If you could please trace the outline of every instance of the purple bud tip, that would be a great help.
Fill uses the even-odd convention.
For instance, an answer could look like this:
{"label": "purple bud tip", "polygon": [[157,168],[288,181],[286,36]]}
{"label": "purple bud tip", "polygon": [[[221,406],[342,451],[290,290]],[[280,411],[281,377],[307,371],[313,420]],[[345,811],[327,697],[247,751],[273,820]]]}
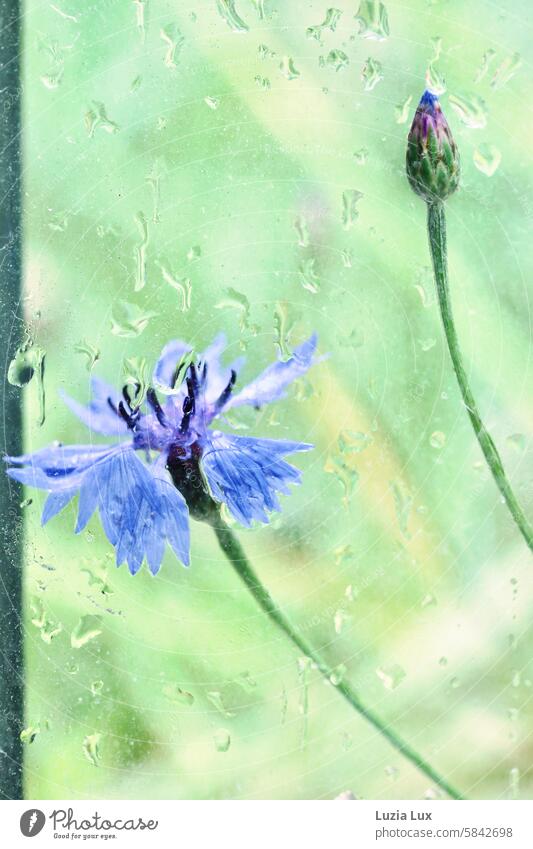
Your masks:
{"label": "purple bud tip", "polygon": [[438,96],[434,94],[429,90],[425,90],[423,94],[419,104],[419,108],[422,108],[428,111],[433,112],[438,104],[439,103]]}

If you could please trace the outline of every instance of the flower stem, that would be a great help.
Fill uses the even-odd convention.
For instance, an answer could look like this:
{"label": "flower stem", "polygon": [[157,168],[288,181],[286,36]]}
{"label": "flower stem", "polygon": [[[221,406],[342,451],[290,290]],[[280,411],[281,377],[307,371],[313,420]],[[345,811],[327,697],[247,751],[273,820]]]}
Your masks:
{"label": "flower stem", "polygon": [[505,473],[502,461],[496,447],[479,414],[476,403],[471,391],[464,366],[454,322],[449,291],[447,264],[446,228],[444,206],[441,201],[428,203],[428,236],[441,314],[450,354],[464,403],[468,413],[478,441],[497,485],[513,517],[529,548],[533,550],[533,529],[518,502]]}
{"label": "flower stem", "polygon": [[[275,624],[284,632],[303,655],[311,659],[327,681],[334,680],[334,670],[319,655],[292,627],[254,572],[239,541],[230,528],[219,517],[210,520],[222,550],[237,573],[261,607]],[[342,680],[335,687],[355,711],[363,717],[382,735],[388,740],[390,744],[431,780],[453,799],[463,799],[462,795],[425,761],[419,754],[363,703],[349,684]]]}

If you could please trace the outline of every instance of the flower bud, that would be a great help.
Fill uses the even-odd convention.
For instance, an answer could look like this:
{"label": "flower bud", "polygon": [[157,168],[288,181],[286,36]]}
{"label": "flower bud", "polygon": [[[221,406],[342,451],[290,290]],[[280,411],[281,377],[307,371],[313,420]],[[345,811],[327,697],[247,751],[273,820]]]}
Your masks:
{"label": "flower bud", "polygon": [[448,124],[442,112],[437,96],[426,90],[420,101],[409,133],[406,158],[406,171],[412,189],[428,203],[445,199],[456,190],[459,182],[460,169],[458,152]]}

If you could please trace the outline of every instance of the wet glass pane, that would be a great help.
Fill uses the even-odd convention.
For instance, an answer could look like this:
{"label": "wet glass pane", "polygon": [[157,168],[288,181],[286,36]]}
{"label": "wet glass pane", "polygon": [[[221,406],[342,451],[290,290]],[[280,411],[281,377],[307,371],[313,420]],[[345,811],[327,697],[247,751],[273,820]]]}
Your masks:
{"label": "wet glass pane", "polygon": [[[188,4],[155,0],[36,3],[22,3],[21,100],[22,294],[16,293],[20,233],[15,202],[3,227],[5,283],[2,352],[5,422],[1,446],[10,455],[50,449],[26,474],[3,482],[2,574],[5,585],[3,638],[15,651],[6,668],[20,670],[14,623],[23,617],[25,714],[7,675],[2,704],[24,753],[26,797],[34,799],[332,799],[347,791],[368,799],[439,798],[447,792],[348,704],[346,687],[461,793],[474,798],[530,798],[531,666],[530,612],[533,601],[528,546],[487,466],[458,386],[442,324],[428,246],[425,202],[411,190],[405,172],[407,134],[425,86],[439,99],[461,156],[461,186],[445,202],[451,299],[467,380],[523,513],[533,515],[530,438],[531,153],[528,96],[532,84],[526,1],[494,5],[478,2],[298,2],[227,0]],[[227,527],[275,603],[271,616],[228,560]],[[4,194],[18,183],[16,149],[4,153]],[[278,611],[292,624],[298,646],[275,621]],[[163,363],[156,367],[161,350],[176,338]]]}

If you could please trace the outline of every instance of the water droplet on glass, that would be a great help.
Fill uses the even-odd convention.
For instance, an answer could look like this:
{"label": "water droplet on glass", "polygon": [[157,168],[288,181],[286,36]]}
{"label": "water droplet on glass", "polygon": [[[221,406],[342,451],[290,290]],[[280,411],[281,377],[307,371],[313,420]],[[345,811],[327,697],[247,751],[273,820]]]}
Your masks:
{"label": "water droplet on glass", "polygon": [[347,667],[343,664],[340,664],[333,669],[329,679],[332,685],[337,686],[341,684],[347,671]]}
{"label": "water droplet on glass", "polygon": [[378,83],[383,79],[383,74],[381,62],[371,57],[369,57],[363,66],[361,73],[361,78],[364,83],[364,91],[372,91]]}
{"label": "water droplet on glass", "polygon": [[242,293],[231,287],[224,289],[226,297],[215,305],[215,309],[232,309],[237,311],[239,316],[239,328],[241,332],[250,328],[250,304],[248,298]]}
{"label": "water droplet on glass", "polygon": [[295,66],[294,61],[292,57],[284,56],[281,61],[279,65],[279,69],[282,74],[289,80],[293,80],[300,76],[300,73]]}
{"label": "water droplet on glass", "polygon": [[148,387],[148,379],[147,375],[148,371],[146,359],[143,357],[132,357],[123,359],[122,369],[125,385],[132,388],[131,397],[131,401],[132,407],[137,407],[141,405],[145,398]]}
{"label": "water droplet on glass", "polygon": [[349,502],[354,492],[359,479],[359,475],[356,469],[350,466],[343,459],[341,455],[337,457],[330,455],[326,461],[324,468],[326,472],[334,475],[341,485],[343,489],[343,494],[342,501],[344,506],[348,508]]}
{"label": "water droplet on glass", "polygon": [[485,127],[487,123],[487,108],[483,99],[476,95],[452,95],[449,96],[449,103],[459,117],[463,124],[472,129],[481,129]]}
{"label": "water droplet on glass", "polygon": [[162,691],[166,698],[167,698],[171,701],[187,706],[191,706],[194,702],[194,696],[189,692],[180,688],[177,684],[171,683],[164,686]]}
{"label": "water droplet on glass", "polygon": [[34,742],[41,729],[39,724],[35,725],[31,725],[23,729],[20,733],[20,740],[23,744],[28,745]]}
{"label": "water droplet on glass", "polygon": [[74,346],[74,351],[85,356],[86,360],[86,369],[90,372],[100,357],[100,350],[84,339]]}
{"label": "water droplet on glass", "polygon": [[494,58],[496,54],[496,50],[489,48],[483,55],[481,64],[475,76],[474,80],[477,84],[485,77]]}
{"label": "water droplet on glass", "polygon": [[324,21],[320,24],[308,27],[306,30],[306,34],[307,38],[316,40],[320,42],[321,40],[323,30],[328,29],[331,31],[335,31],[340,17],[343,14],[341,10],[334,8],[329,8],[326,13]]}
{"label": "water droplet on glass", "polygon": [[297,663],[298,675],[300,683],[300,691],[299,710],[300,714],[303,718],[301,742],[301,746],[304,747],[307,741],[309,702],[309,694],[308,690],[309,680],[309,674],[311,667],[311,660],[307,657],[299,657]]}
{"label": "water droplet on glass", "polygon": [[391,486],[393,494],[396,513],[398,522],[402,535],[407,538],[411,538],[408,529],[408,523],[413,504],[413,499],[407,488],[403,482],[392,482]]}
{"label": "water droplet on glass", "polygon": [[294,222],[294,226],[298,235],[298,245],[301,247],[308,247],[310,243],[309,233],[306,220],[304,216],[299,215]]}
{"label": "water droplet on glass", "polygon": [[279,351],[279,359],[283,362],[288,361],[292,356],[292,351],[290,347],[290,335],[293,327],[293,323],[289,315],[289,304],[285,301],[281,301],[275,303],[274,316],[275,342]]}
{"label": "water droplet on glass", "polygon": [[99,696],[101,693],[103,689],[104,683],[102,680],[96,680],[91,683],[90,689],[93,696]]}
{"label": "water droplet on glass", "polygon": [[434,431],[431,435],[429,439],[430,446],[436,449],[441,449],[445,446],[446,442],[446,438],[445,434],[441,431]]}
{"label": "water droplet on glass", "polygon": [[346,623],[350,621],[351,617],[344,609],[340,608],[334,613],[334,629],[337,634],[341,634],[343,630]]}
{"label": "water droplet on glass", "polygon": [[518,797],[520,790],[520,772],[518,767],[512,767],[509,772],[509,795],[511,799],[515,799]]}
{"label": "water droplet on glass", "polygon": [[334,800],[337,801],[344,801],[357,800],[358,798],[351,790],[347,790],[340,793]]}
{"label": "water droplet on glass", "polygon": [[98,732],[87,736],[83,739],[82,747],[83,753],[86,758],[93,766],[98,767],[100,760],[100,753],[99,749],[101,740],[101,736]]}
{"label": "water droplet on glass", "polygon": [[26,339],[17,350],[8,367],[7,379],[10,384],[21,388],[26,385],[35,377],[39,407],[38,425],[42,425],[45,420],[45,389],[44,382],[45,360],[45,350],[35,345],[30,337],[26,334]]}
{"label": "water droplet on glass", "polygon": [[443,656],[439,658],[439,666],[443,667],[443,668],[447,666],[448,662],[448,661],[447,657]]}
{"label": "water droplet on glass", "polygon": [[248,694],[254,693],[257,687],[257,682],[253,679],[248,671],[238,674],[234,679],[236,684],[237,684]]}
{"label": "water droplet on glass", "polygon": [[458,677],[453,677],[450,681],[450,687],[453,689],[458,689],[460,686],[460,681]]}
{"label": "water droplet on glass", "polygon": [[344,751],[349,751],[353,746],[353,736],[349,732],[343,731],[341,734],[341,746]]}
{"label": "water droplet on glass", "polygon": [[351,268],[352,266],[353,255],[351,249],[342,250],[341,255],[344,268]]}
{"label": "water droplet on glass", "polygon": [[522,452],[526,450],[527,440],[525,435],[521,433],[516,433],[508,436],[506,440],[507,444],[518,452]]}
{"label": "water droplet on glass", "polygon": [[342,454],[348,454],[360,453],[365,450],[368,446],[372,444],[372,437],[362,432],[345,429],[339,432],[338,443],[339,449]]}
{"label": "water droplet on glass", "polygon": [[181,278],[177,276],[165,265],[159,261],[155,261],[160,270],[164,281],[178,292],[179,298],[179,307],[180,311],[185,312],[189,310],[191,305],[191,300],[192,288],[190,278],[185,277]]}
{"label": "water droplet on glass", "polygon": [[406,122],[409,114],[409,108],[412,101],[412,95],[409,95],[403,102],[395,106],[395,119],[397,124],[402,124]]}
{"label": "water droplet on glass", "polygon": [[275,52],[271,50],[268,46],[264,44],[260,44],[258,47],[258,54],[262,60],[271,59],[275,57]]}
{"label": "water droplet on glass", "polygon": [[377,667],[376,674],[385,688],[392,691],[392,690],[396,689],[406,676],[406,674],[402,667],[397,664],[391,664],[393,665]]}
{"label": "water droplet on glass", "polygon": [[519,670],[515,670],[512,675],[511,683],[514,688],[518,688],[520,686],[521,682],[521,671]]}
{"label": "water droplet on glass", "polygon": [[171,70],[177,67],[177,58],[185,40],[179,29],[173,24],[160,28],[160,37],[167,47],[164,58],[164,65]]}
{"label": "water droplet on glass", "polygon": [[302,287],[313,294],[317,294],[320,290],[320,281],[315,270],[315,263],[316,261],[314,257],[309,257],[300,263],[298,271],[299,279]]}
{"label": "water droplet on glass", "polygon": [[134,221],[137,226],[140,238],[139,243],[135,246],[134,253],[136,264],[134,291],[139,291],[144,288],[146,281],[146,253],[149,239],[148,234],[148,227],[146,219],[142,211],[140,211],[134,217]]}
{"label": "water droplet on glass", "polygon": [[425,78],[426,88],[435,95],[440,96],[446,92],[446,83],[443,76],[432,61],[427,68]]}
{"label": "water droplet on glass", "polygon": [[127,338],[134,338],[139,336],[146,328],[150,320],[156,313],[149,311],[145,311],[136,304],[124,301],[117,301],[113,307],[113,311],[111,327],[111,331],[114,335]]}
{"label": "water droplet on glass", "polygon": [[348,230],[353,227],[359,216],[357,205],[359,201],[363,196],[363,193],[354,189],[344,190],[342,197],[342,224],[345,230]]}
{"label": "water droplet on glass", "polygon": [[516,52],[504,59],[496,69],[490,83],[491,87],[495,89],[498,89],[504,86],[516,73],[522,64],[520,53]]}
{"label": "water droplet on glass", "polygon": [[426,339],[422,339],[418,340],[421,350],[425,353],[433,349],[436,344],[436,338],[428,338]]}
{"label": "water droplet on glass", "polygon": [[368,149],[363,147],[358,150],[354,152],[354,159],[358,165],[365,165],[368,159],[369,152]]}
{"label": "water droplet on glass", "polygon": [[156,224],[160,222],[159,210],[161,193],[160,188],[161,179],[164,172],[164,167],[162,162],[160,159],[156,159],[146,177],[146,181],[152,191],[153,203],[152,222]]}
{"label": "water droplet on glass", "polygon": [[255,75],[254,80],[259,87],[263,90],[271,90],[271,82],[268,77],[264,77],[258,74],[259,75]]}
{"label": "water droplet on glass", "polygon": [[204,101],[209,108],[213,110],[217,110],[220,104],[220,103],[219,99],[211,96],[205,96]]}
{"label": "water droplet on glass", "polygon": [[334,68],[337,72],[347,67],[349,63],[349,59],[346,53],[339,49],[331,49],[326,58],[325,63],[328,67]]}
{"label": "water droplet on glass", "polygon": [[85,125],[90,139],[98,128],[110,134],[118,132],[119,128],[117,124],[108,118],[105,105],[101,102],[97,101],[92,101],[92,108],[89,108],[85,116]]}
{"label": "water droplet on glass", "polygon": [[501,153],[495,146],[487,144],[482,144],[474,150],[473,159],[476,168],[490,178],[496,171],[501,163]]}
{"label": "water droplet on glass", "polygon": [[399,769],[393,766],[389,765],[387,766],[386,766],[384,771],[386,776],[392,781],[396,780],[399,774]]}
{"label": "water droplet on glass", "polygon": [[235,7],[235,0],[217,0],[217,8],[220,14],[232,31],[240,33],[247,32],[249,28],[245,21],[240,17]]}
{"label": "water droplet on glass", "polygon": [[226,707],[224,703],[222,695],[220,691],[211,691],[206,694],[207,698],[215,708],[218,712],[226,718],[234,718],[237,714]]}
{"label": "water droplet on glass", "polygon": [[388,17],[385,5],[379,0],[361,0],[355,19],[359,24],[359,35],[365,38],[381,41],[386,39],[389,34],[389,28]]}
{"label": "water droplet on glass", "polygon": [[214,736],[214,742],[216,751],[224,753],[228,751],[230,747],[231,743],[231,737],[229,731],[223,728],[216,729]]}
{"label": "water droplet on glass", "polygon": [[88,614],[82,616],[72,632],[70,641],[72,648],[78,649],[84,646],[89,642],[97,637],[102,633],[101,624],[101,619],[100,615]]}
{"label": "water droplet on glass", "polygon": [[424,596],[421,602],[421,607],[424,608],[436,606],[437,602],[436,598],[433,594],[429,593]]}
{"label": "water droplet on glass", "polygon": [[23,509],[29,506],[33,503],[33,499],[31,498],[24,498],[20,503],[20,508]]}
{"label": "water droplet on glass", "polygon": [[142,77],[141,75],[137,75],[133,80],[130,86],[130,92],[133,93],[139,89],[142,83]]}

